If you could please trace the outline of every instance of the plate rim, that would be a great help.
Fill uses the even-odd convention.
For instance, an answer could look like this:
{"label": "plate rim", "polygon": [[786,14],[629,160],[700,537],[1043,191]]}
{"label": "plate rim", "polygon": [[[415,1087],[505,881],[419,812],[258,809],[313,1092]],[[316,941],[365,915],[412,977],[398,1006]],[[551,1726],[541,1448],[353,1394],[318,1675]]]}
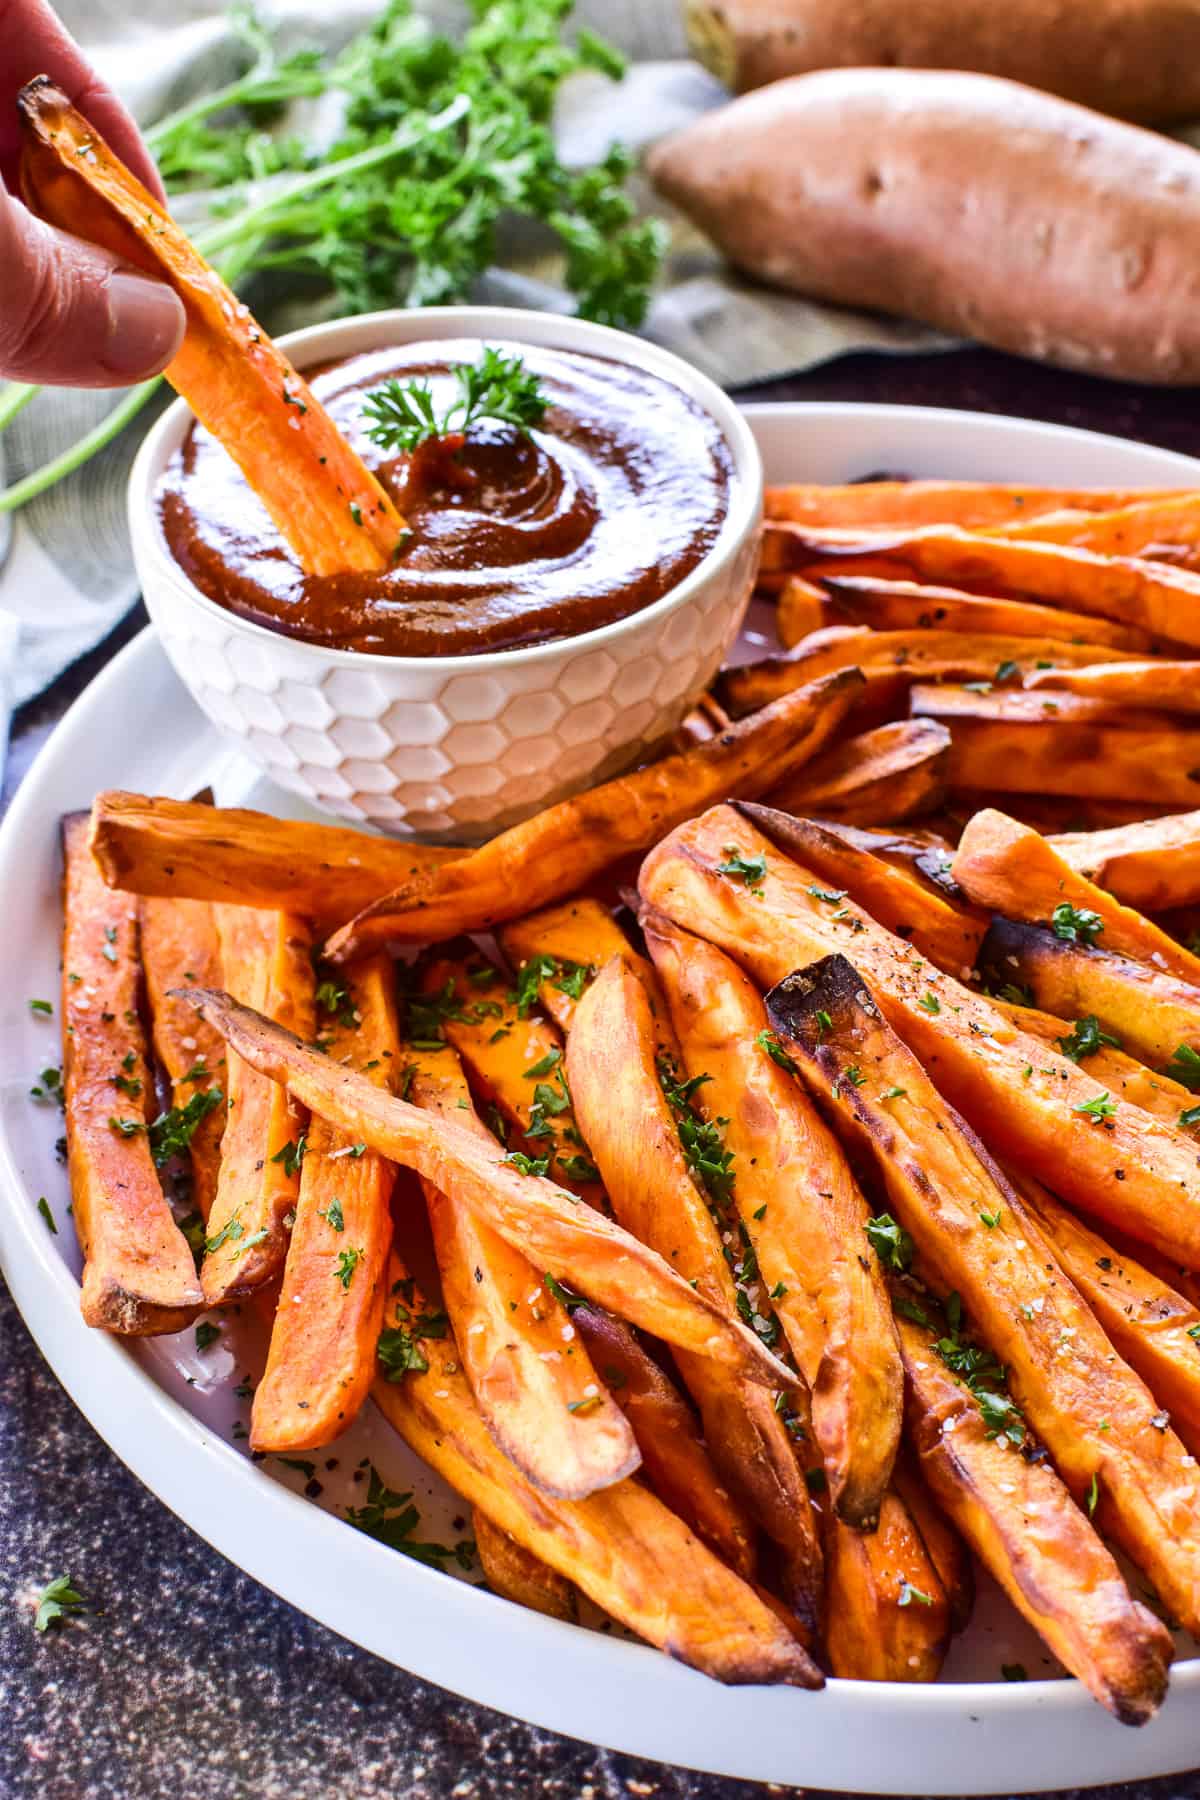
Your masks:
{"label": "plate rim", "polygon": [[[1085,1718],[1099,1736],[1111,1723],[1077,1682],[881,1684],[833,1679],[821,1696],[790,1690],[724,1689],[642,1645],[624,1643],[536,1615],[389,1551],[280,1485],[176,1402],[118,1339],[88,1329],[79,1314],[77,1282],[41,1226],[18,1161],[19,1130],[0,1117],[0,1269],[42,1356],[98,1434],[143,1485],[228,1560],[326,1628],[424,1679],[537,1726],[633,1754],[735,1777],[836,1786],[826,1775],[806,1770],[801,1731],[796,1733],[798,1768],[737,1742],[743,1721],[716,1758],[693,1741],[705,1715],[769,1714],[795,1706],[799,1725],[860,1726],[866,1715],[893,1731],[912,1721],[983,1715],[1004,1735],[1047,1713],[1066,1736]],[[147,626],[82,690],[33,759],[0,826],[0,899],[19,874],[21,845],[44,828],[39,795],[80,735],[100,721],[111,696],[174,676],[152,626]],[[824,417],[869,418],[917,429],[945,422],[971,429],[1026,430],[1067,440],[1118,443],[1200,477],[1200,462],[1184,454],[1075,427],[956,409],[855,403],[764,401],[742,406],[751,422]],[[948,1780],[912,1767],[906,1776],[872,1780],[848,1769],[846,1784],[869,1792],[994,1793],[1080,1785],[1075,1769],[1014,1785],[1011,1769],[993,1782],[959,1770]],[[654,1715],[640,1722],[612,1718],[609,1698],[635,1684],[655,1688]],[[1200,1655],[1176,1664],[1168,1709],[1174,1713],[1200,1689]],[[425,1630],[420,1655],[399,1654],[384,1602],[394,1604],[410,1633],[437,1623],[442,1642]],[[490,1666],[450,1646],[484,1624],[505,1650]],[[1172,1774],[1189,1767],[1194,1749],[1135,1759],[1140,1774]],[[566,1702],[550,1696],[543,1659],[567,1656],[574,1678]],[[663,1748],[660,1708],[676,1700],[687,1721],[685,1739]],[[373,1596],[375,1613],[347,1621],[346,1591],[358,1583]],[[301,1566],[287,1566],[297,1532],[316,1552]],[[1135,1735],[1117,1726],[1113,1748]],[[197,1458],[212,1479],[195,1482]]]}

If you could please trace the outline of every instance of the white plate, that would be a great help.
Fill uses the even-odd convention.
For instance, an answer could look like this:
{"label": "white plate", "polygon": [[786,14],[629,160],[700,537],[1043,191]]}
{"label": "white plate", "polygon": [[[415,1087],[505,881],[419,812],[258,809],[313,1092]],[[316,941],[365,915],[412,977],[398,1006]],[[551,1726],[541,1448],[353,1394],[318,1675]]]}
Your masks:
{"label": "white plate", "polygon": [[[200,1355],[192,1333],[130,1345],[84,1328],[78,1311],[77,1253],[66,1216],[67,1184],[54,1152],[59,1116],[28,1098],[38,1069],[58,1062],[57,1023],[30,1014],[28,999],[58,995],[57,819],[107,785],[182,796],[211,781],[219,801],[295,811],[295,802],[257,782],[195,709],[148,631],[123,652],[73,707],[27,776],[0,835],[0,1265],[39,1346],[78,1405],[116,1453],[176,1513],[249,1574],[345,1637],[433,1682],[535,1723],[627,1752],[728,1775],[806,1786],[886,1793],[1010,1793],[1175,1773],[1200,1761],[1200,1660],[1177,1664],[1170,1699],[1155,1723],[1138,1732],[1114,1724],[1071,1680],[998,1681],[1000,1663],[1021,1660],[1034,1675],[1048,1665],[1036,1642],[985,1583],[975,1623],[953,1651],[946,1679],[928,1688],[832,1681],[823,1693],[721,1688],[639,1645],[544,1619],[390,1551],[347,1526],[337,1511],[364,1498],[354,1465],[369,1456],[392,1487],[415,1488],[425,1537],[447,1541],[463,1534],[462,1510],[369,1409],[329,1456],[312,1456],[325,1489],[318,1505],[300,1497],[305,1477],[270,1458],[255,1466],[231,1435],[247,1408],[233,1389],[256,1354],[249,1317],[226,1324],[219,1344]],[[751,407],[770,479],[840,480],[876,470],[1062,485],[1200,484],[1200,464],[1174,454],[1075,431],[981,415],[867,406]],[[44,1194],[61,1228],[51,1237],[36,1208]]]}

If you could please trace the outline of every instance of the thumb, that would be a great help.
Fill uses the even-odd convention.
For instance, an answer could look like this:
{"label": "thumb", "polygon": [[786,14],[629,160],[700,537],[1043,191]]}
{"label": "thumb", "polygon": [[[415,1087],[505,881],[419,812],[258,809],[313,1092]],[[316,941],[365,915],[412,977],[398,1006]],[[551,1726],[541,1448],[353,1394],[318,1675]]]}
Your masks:
{"label": "thumb", "polygon": [[0,187],[0,267],[4,272],[0,304],[0,375],[24,382],[82,387],[124,386],[161,372],[180,346],[186,320],[182,303],[168,286],[122,266],[107,252],[45,224]]}

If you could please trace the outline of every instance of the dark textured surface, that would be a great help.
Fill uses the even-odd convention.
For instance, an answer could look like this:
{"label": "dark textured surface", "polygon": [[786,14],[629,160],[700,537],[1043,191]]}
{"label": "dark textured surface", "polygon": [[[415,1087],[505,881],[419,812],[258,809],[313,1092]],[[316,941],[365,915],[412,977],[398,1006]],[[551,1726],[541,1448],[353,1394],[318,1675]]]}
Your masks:
{"label": "dark textured surface", "polygon": [[[532,1730],[412,1679],[316,1626],[221,1559],[140,1487],[91,1430],[51,1376],[6,1295],[0,1294],[0,1800],[375,1800],[619,1800],[638,1795],[671,1800],[737,1800],[792,1791],[669,1771]],[[1200,455],[1200,417],[1194,396],[1133,389],[1042,371],[986,351],[906,359],[854,356],[801,379],[759,390],[755,398],[872,399],[1025,414],[1141,438]],[[5,801],[71,699],[144,620],[135,617],[17,718],[5,781]],[[102,1611],[85,1622],[38,1638],[32,1628],[34,1595],[51,1577],[68,1570]],[[1200,1775],[1104,1791],[1127,1800],[1200,1795]]]}

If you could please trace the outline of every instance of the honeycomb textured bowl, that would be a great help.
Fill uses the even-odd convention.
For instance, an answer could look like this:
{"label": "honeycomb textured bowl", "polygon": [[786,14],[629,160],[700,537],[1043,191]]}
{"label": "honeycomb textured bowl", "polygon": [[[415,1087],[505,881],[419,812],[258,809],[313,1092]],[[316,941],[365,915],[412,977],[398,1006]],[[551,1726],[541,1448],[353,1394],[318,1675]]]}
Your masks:
{"label": "honeycomb textured bowl", "polygon": [[761,463],[748,426],[720,389],[670,354],[626,335],[570,319],[512,309],[455,307],[375,314],[300,332],[281,340],[299,366],[406,341],[464,337],[509,339],[589,352],[649,369],[682,388],[717,419],[729,444],[734,471],[729,513],[717,542],[696,569],[658,602],[626,619],[562,642],[477,656],[405,658],[332,650],[290,639],[238,617],[205,598],[170,555],[158,523],[154,489],[193,416],[178,401],[149,433],[130,475],[129,505],[134,557],[150,616],[178,673],[208,717],[279,784],[329,812],[393,832],[463,841],[479,840],[570,793],[628,767],[672,732],[715,673],[740,624],[753,582],[762,494]]}

